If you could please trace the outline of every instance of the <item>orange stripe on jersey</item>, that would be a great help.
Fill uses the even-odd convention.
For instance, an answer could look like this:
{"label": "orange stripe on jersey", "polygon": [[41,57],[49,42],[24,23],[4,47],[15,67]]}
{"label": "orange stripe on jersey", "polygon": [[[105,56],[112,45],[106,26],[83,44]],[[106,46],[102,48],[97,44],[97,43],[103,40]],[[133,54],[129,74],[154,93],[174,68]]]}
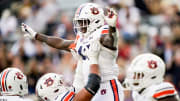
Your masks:
{"label": "orange stripe on jersey", "polygon": [[74,92],[70,92],[65,98],[63,101],[69,101],[71,98],[75,93]]}
{"label": "orange stripe on jersey", "polygon": [[109,32],[109,30],[107,29],[103,29],[105,30],[102,30],[101,34],[108,34]]}
{"label": "orange stripe on jersey", "polygon": [[70,44],[69,48],[71,49],[75,49],[76,45],[77,44],[73,43],[71,44]]}
{"label": "orange stripe on jersey", "polygon": [[81,37],[78,35],[77,35],[74,43],[70,44],[69,48],[71,49],[75,49],[77,40]]}
{"label": "orange stripe on jersey", "polygon": [[114,101],[119,101],[119,97],[118,92],[117,85],[115,80],[111,80],[110,83],[111,81],[111,85],[114,95]]}
{"label": "orange stripe on jersey", "polygon": [[76,38],[76,42],[80,37],[80,35],[77,35]]}
{"label": "orange stripe on jersey", "polygon": [[5,78],[8,71],[8,70],[4,72],[2,76],[1,82],[2,86],[2,90],[5,92],[6,91],[5,88]]}
{"label": "orange stripe on jersey", "polygon": [[175,90],[168,90],[160,92],[159,92],[153,95],[154,98],[158,98],[162,96],[174,94]]}

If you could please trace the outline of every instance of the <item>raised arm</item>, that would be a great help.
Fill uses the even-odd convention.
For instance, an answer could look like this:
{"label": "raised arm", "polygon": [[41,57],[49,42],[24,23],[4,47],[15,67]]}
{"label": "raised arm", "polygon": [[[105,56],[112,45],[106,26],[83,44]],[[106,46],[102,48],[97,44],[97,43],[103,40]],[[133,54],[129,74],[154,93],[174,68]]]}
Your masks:
{"label": "raised arm", "polygon": [[57,49],[65,50],[70,51],[69,48],[69,46],[75,41],[73,40],[67,40],[57,37],[53,36],[49,36],[35,32],[34,30],[27,25],[26,24],[22,24],[22,25],[21,27],[23,32],[25,32],[24,36],[30,38],[30,39],[34,39],[38,40],[42,42],[44,42],[50,46]]}
{"label": "raised arm", "polygon": [[58,49],[65,50],[69,51],[69,47],[73,42],[74,44],[74,40],[66,40],[58,37],[52,36],[48,36],[43,34],[37,33],[35,37],[35,39],[40,41],[43,42],[44,42],[50,46]]}
{"label": "raised arm", "polygon": [[100,83],[101,79],[99,75],[99,66],[96,64],[92,64],[90,68],[90,73],[88,79],[88,81],[85,87],[76,94],[73,101],[91,101],[91,100],[93,97],[97,92],[100,86]]}
{"label": "raised arm", "polygon": [[109,34],[103,34],[101,37],[100,41],[103,46],[112,50],[116,50],[117,48],[119,33],[116,27],[117,19],[117,14],[115,10],[111,8],[105,8],[104,10],[105,14],[104,18],[106,22],[109,26]]}
{"label": "raised arm", "polygon": [[98,59],[100,48],[100,44],[98,40],[97,42],[93,42],[90,46],[89,49],[90,49],[88,53],[89,53],[88,55],[89,63],[91,64],[89,68],[90,68],[88,79],[86,86],[76,94],[73,101],[91,101],[92,97],[96,94],[100,86],[101,79],[100,77],[99,68]]}

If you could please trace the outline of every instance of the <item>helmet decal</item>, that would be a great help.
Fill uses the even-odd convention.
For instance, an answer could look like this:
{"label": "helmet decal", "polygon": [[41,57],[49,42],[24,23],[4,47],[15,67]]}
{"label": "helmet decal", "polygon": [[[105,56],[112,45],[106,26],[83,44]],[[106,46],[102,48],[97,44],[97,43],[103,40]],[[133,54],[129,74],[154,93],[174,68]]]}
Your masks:
{"label": "helmet decal", "polygon": [[92,14],[96,15],[100,13],[99,12],[98,8],[94,7],[90,9]]}
{"label": "helmet decal", "polygon": [[19,72],[17,72],[16,75],[18,79],[22,79],[23,77],[23,75]]}
{"label": "helmet decal", "polygon": [[47,84],[47,87],[51,86],[53,84],[54,80],[50,77],[47,79],[46,80],[44,83],[46,86]]}
{"label": "helmet decal", "polygon": [[157,62],[153,60],[149,61],[148,62],[148,66],[150,69],[154,69],[157,68]]}

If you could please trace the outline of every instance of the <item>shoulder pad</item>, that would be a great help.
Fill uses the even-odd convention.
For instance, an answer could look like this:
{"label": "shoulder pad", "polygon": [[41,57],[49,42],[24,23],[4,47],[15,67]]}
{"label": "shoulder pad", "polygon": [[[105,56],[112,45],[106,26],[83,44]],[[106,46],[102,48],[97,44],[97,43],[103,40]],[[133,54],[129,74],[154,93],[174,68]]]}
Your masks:
{"label": "shoulder pad", "polygon": [[171,83],[165,82],[163,83],[162,83],[158,85],[157,86],[155,91],[153,95],[153,98],[157,99],[164,98],[168,96],[173,96],[177,94],[177,93],[174,87]]}

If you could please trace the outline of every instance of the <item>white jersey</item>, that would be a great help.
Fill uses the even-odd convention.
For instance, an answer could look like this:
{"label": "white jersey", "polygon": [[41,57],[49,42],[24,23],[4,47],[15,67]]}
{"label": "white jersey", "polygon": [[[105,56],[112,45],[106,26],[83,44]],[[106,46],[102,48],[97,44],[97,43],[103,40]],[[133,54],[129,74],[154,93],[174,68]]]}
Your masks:
{"label": "white jersey", "polygon": [[86,38],[84,38],[79,34],[77,35],[75,43],[73,48],[76,52],[76,57],[81,57],[82,63],[82,68],[83,76],[85,81],[84,82],[86,83],[88,79],[89,69],[91,62],[89,60],[89,55],[91,55],[93,50],[95,54],[97,52],[99,54],[98,57],[98,63],[100,67],[100,71],[102,82],[105,81],[115,79],[117,78],[118,70],[118,65],[116,64],[116,60],[118,53],[118,51],[116,50],[111,50],[101,45],[100,42],[101,35],[105,34],[109,34],[108,29],[109,29],[107,25],[104,25],[96,31],[94,32]]}
{"label": "white jersey", "polygon": [[177,96],[175,97],[179,98],[178,95],[178,94],[173,85],[167,82],[164,82],[159,84],[153,85],[147,88],[139,94],[139,93],[135,91],[134,90],[132,94],[133,98],[134,101],[157,101],[159,99],[171,96]]}
{"label": "white jersey", "polygon": [[[78,58],[78,62],[76,70],[75,77],[73,84],[73,85],[76,89],[76,93],[78,93],[78,91],[84,87],[88,80],[89,71],[91,63],[92,64],[97,64],[99,65],[101,80],[101,84],[99,89],[95,96],[93,97],[92,101],[97,101],[101,100],[106,101],[123,101],[124,97],[123,91],[121,85],[117,79],[117,74],[118,76],[119,70],[118,66],[116,63],[116,59],[118,55],[118,43],[117,45],[118,40],[118,33],[114,34],[117,35],[117,36],[112,36],[115,38],[113,46],[117,48],[117,50],[112,50],[105,47],[100,43],[101,36],[105,34],[109,34],[109,29],[108,25],[104,25],[106,26],[103,26],[94,32],[86,38],[85,38],[81,36],[83,34],[78,34],[76,38],[75,43],[70,46],[72,54],[77,58]],[[73,92],[70,92],[66,94],[69,94]]]}
{"label": "white jersey", "polygon": [[34,100],[24,98],[17,96],[0,96],[0,101],[32,101]]}

